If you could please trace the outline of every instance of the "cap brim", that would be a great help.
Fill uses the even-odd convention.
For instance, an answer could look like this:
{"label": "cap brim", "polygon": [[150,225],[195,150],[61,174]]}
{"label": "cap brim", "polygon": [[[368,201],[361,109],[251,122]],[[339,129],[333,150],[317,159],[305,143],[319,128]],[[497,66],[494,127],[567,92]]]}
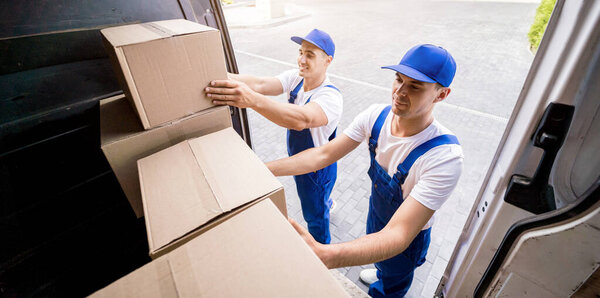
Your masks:
{"label": "cap brim", "polygon": [[408,66],[404,65],[392,65],[390,66],[384,66],[380,68],[384,69],[388,69],[393,70],[409,77],[419,81],[431,83],[437,82],[426,75]]}
{"label": "cap brim", "polygon": [[300,45],[301,45],[303,41],[304,41],[308,42],[317,47],[323,51],[325,52],[326,51],[314,42],[308,39],[303,38],[298,36],[294,36],[290,38],[292,39],[291,40]]}
{"label": "cap brim", "polygon": [[291,36],[291,40],[300,45],[302,44],[302,43],[305,39],[301,37],[297,36],[293,36],[292,38]]}

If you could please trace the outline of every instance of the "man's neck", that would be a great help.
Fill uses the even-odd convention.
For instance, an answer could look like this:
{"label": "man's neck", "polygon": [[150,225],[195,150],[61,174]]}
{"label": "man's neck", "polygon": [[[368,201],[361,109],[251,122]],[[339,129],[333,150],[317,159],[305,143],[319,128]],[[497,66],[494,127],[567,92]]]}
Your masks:
{"label": "man's neck", "polygon": [[318,87],[324,82],[326,77],[326,73],[321,74],[321,75],[313,77],[305,77],[304,80],[303,88],[304,92],[307,92],[312,90]]}
{"label": "man's neck", "polygon": [[432,113],[425,117],[407,118],[393,114],[391,129],[391,134],[396,137],[408,137],[416,135],[424,130],[432,123],[434,119]]}

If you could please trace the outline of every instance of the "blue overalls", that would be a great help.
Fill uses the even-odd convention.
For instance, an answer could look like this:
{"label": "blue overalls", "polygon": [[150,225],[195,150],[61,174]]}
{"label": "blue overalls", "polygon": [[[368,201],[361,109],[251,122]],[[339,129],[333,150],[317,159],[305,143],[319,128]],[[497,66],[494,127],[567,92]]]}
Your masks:
{"label": "blue overalls", "polygon": [[[337,178],[337,163],[334,163],[320,170],[302,175],[294,176],[298,195],[300,199],[303,216],[307,223],[310,234],[319,242],[325,244],[330,243],[329,219],[329,210],[331,206],[330,194]],[[299,131],[288,129],[287,134],[287,145],[289,157],[307,149],[315,147],[309,128]],[[293,104],[299,91],[303,84],[303,80],[290,92],[289,103]],[[330,142],[335,137],[337,128],[329,138]],[[326,85],[325,87],[333,88],[339,92],[339,89],[332,85]],[[306,103],[310,103],[310,96],[309,98]]]}
{"label": "blue overalls", "polygon": [[[452,135],[440,135],[420,145],[411,151],[404,161],[398,165],[396,173],[391,177],[375,160],[375,152],[380,131],[390,110],[391,106],[387,106],[379,115],[372,129],[369,141],[369,147],[371,162],[368,174],[372,181],[372,189],[367,220],[367,234],[378,232],[386,225],[403,201],[402,186],[413,163],[422,155],[432,148],[446,144],[459,144],[457,138]],[[430,241],[430,235],[431,227],[420,232],[405,251],[389,259],[376,263],[378,281],[370,285],[369,294],[373,297],[404,297],[411,285],[415,269],[424,263]]]}

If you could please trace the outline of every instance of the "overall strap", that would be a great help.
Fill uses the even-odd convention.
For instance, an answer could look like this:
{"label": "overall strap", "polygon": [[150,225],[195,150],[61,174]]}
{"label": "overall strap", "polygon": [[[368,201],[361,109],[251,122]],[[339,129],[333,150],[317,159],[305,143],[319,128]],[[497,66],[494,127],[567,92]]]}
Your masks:
{"label": "overall strap", "polygon": [[328,140],[330,141],[334,139],[336,137],[337,127],[332,134],[330,136]]}
{"label": "overall strap", "polygon": [[341,93],[341,92],[338,88],[333,85],[326,85],[323,87],[327,87],[332,88],[336,90]]}
{"label": "overall strap", "polygon": [[[336,90],[341,93],[340,90],[336,87],[332,85],[326,85],[323,87],[327,87],[332,88]],[[312,94],[307,100],[305,104],[308,104],[309,103],[311,98],[312,98]]]}
{"label": "overall strap", "polygon": [[[333,133],[329,136],[328,140],[330,141],[334,139],[336,137],[337,127],[336,128]],[[338,88],[333,85],[326,85],[323,87],[327,87],[332,88],[336,90],[341,93],[341,92]],[[307,103],[310,102],[312,95],[311,96],[307,101]]]}
{"label": "overall strap", "polygon": [[420,145],[411,151],[404,161],[398,165],[396,174],[394,174],[394,178],[401,184],[403,183],[410,169],[414,163],[417,159],[428,151],[433,148],[441,145],[452,144],[459,144],[458,139],[453,135],[441,135],[431,139]]}
{"label": "overall strap", "polygon": [[377,147],[377,143],[380,132],[383,125],[387,116],[388,115],[391,108],[391,105],[387,105],[381,112],[375,122],[373,127],[372,128],[371,135],[369,139],[369,150],[373,158],[375,155],[375,150]]}
{"label": "overall strap", "polygon": [[298,85],[290,92],[290,96],[288,100],[289,103],[293,104],[295,100],[297,97],[298,91],[299,93],[300,88],[302,88],[304,79],[302,79]]}

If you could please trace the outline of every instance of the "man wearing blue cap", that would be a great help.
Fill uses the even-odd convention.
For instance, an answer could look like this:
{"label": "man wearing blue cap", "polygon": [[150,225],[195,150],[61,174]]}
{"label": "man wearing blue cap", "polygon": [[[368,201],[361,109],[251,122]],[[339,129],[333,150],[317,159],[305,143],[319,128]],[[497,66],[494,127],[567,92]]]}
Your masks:
{"label": "man wearing blue cap", "polygon": [[[246,75],[229,74],[229,80],[213,81],[206,89],[207,96],[213,99],[215,104],[225,104],[243,108],[251,108],[273,122],[287,129],[287,148],[290,156],[307,149],[325,145],[336,136],[336,129],[341,117],[343,100],[340,91],[329,80],[326,71],[334,56],[335,46],[330,36],[321,30],[314,29],[305,37],[293,36],[291,40],[301,45],[297,62],[300,69],[287,71],[276,77],[258,77]],[[334,202],[329,198],[337,176],[337,164],[334,162],[326,167],[302,175],[294,176],[304,218],[307,223],[309,231],[318,242],[326,244],[330,242],[329,221],[329,212]],[[282,103],[269,99],[265,95],[279,95],[283,93],[289,94],[288,102]]]}
{"label": "man wearing blue cap", "polygon": [[372,185],[367,222],[367,235],[349,242],[327,245],[316,243],[303,227],[290,219],[291,223],[327,266],[332,268],[375,263],[376,269],[361,272],[361,279],[370,283],[369,294],[374,297],[402,297],[408,292],[416,268],[424,263],[430,241],[430,234],[434,214],[448,198],[455,187],[462,171],[463,154],[457,139],[450,131],[433,118],[433,109],[435,104],[447,98],[456,68],[455,62],[449,52],[442,48],[432,45],[419,45],[410,49],[397,65],[382,67],[395,71],[391,105],[373,105],[358,115],[344,133],[324,146],[307,150],[288,158],[267,163],[270,170],[277,176],[302,174],[327,166],[354,150],[362,141],[368,140],[371,161],[368,174],[372,181]]}

